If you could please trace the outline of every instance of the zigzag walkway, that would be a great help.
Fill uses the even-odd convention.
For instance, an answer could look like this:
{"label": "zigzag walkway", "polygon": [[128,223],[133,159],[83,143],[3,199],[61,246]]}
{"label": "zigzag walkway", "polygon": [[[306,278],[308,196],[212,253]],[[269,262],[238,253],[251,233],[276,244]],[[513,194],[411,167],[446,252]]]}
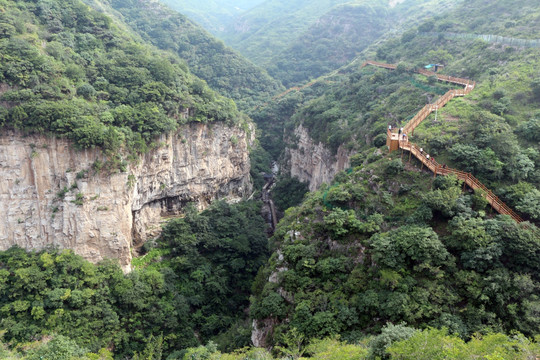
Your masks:
{"label": "zigzag walkway", "polygon": [[[387,132],[387,145],[389,145],[390,151],[397,150],[397,148],[408,151],[418,159],[424,165],[436,175],[447,175],[452,174],[461,180],[473,190],[479,189],[488,202],[497,213],[511,216],[518,224],[524,220],[510,208],[477,179],[472,174],[449,168],[438,163],[432,158],[427,158],[425,152],[421,151],[419,147],[413,143],[409,142],[407,137],[404,139],[399,137],[397,129],[389,130]],[[438,80],[460,85],[465,87],[462,89],[450,90],[436,101],[434,104],[429,104],[423,107],[403,128],[403,133],[412,135],[416,127],[433,112],[447,104],[453,98],[459,96],[463,96],[471,92],[475,88],[476,82],[470,80],[438,74],[433,72],[422,69],[415,70],[415,72],[428,76],[436,76]],[[362,66],[370,65],[393,70],[397,69],[397,65],[381,63],[373,61],[366,61]]]}

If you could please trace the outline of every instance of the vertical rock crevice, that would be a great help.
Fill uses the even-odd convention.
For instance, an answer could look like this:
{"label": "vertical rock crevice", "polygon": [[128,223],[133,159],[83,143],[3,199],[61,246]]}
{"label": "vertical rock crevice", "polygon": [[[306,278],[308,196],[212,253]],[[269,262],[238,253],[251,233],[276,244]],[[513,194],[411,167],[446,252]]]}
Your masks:
{"label": "vertical rock crevice", "polygon": [[294,131],[294,136],[297,140],[296,146],[290,146],[286,148],[287,162],[286,167],[290,169],[290,175],[299,179],[300,181],[309,183],[309,191],[315,191],[324,183],[330,183],[338,172],[342,171],[350,167],[350,157],[356,152],[346,149],[342,144],[337,150],[336,155],[323,144],[319,142],[315,142],[309,135],[307,129],[300,125]]}

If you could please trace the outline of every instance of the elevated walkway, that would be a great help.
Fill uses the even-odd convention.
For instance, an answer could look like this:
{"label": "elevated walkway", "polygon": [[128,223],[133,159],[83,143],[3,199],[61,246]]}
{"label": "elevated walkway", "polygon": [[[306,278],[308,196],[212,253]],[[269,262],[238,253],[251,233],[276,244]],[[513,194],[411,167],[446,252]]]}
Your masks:
{"label": "elevated walkway", "polygon": [[[427,154],[421,150],[418,146],[398,134],[398,129],[387,130],[387,145],[390,152],[400,149],[408,152],[413,155],[425,166],[436,175],[448,175],[453,174],[465,184],[474,190],[478,189],[495,211],[501,214],[508,215],[518,223],[523,222],[523,219],[502,201],[490,190],[471,174],[447,167],[438,163],[432,158],[427,159]],[[437,80],[459,85],[465,87],[461,89],[450,90],[438,99],[435,103],[424,106],[403,128],[403,133],[409,135],[413,135],[416,127],[433,112],[443,107],[452,99],[459,96],[464,96],[471,92],[477,84],[472,80],[443,75],[422,69],[418,69],[414,72],[428,76],[436,76]],[[396,69],[398,65],[388,64],[372,61],[366,61],[361,67],[370,65],[392,70]]]}

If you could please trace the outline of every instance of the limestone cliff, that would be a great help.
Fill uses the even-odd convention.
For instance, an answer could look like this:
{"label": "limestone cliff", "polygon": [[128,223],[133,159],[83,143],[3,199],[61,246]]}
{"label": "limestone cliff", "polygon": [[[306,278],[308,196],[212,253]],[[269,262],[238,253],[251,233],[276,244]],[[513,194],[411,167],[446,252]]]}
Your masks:
{"label": "limestone cliff", "polygon": [[350,167],[350,156],[355,153],[346,149],[342,146],[338,148],[337,152],[334,156],[330,149],[326,148],[322,143],[316,143],[309,135],[307,129],[300,125],[294,130],[295,138],[295,145],[287,148],[287,164],[290,169],[290,176],[297,177],[300,181],[309,183],[309,190],[314,191],[318,189],[322,183],[330,183],[338,172]]}
{"label": "limestone cliff", "polygon": [[93,263],[105,258],[117,258],[125,271],[130,269],[132,250],[142,244],[148,237],[157,235],[164,218],[180,213],[185,203],[194,202],[202,209],[217,197],[235,201],[239,200],[251,190],[249,175],[248,140],[244,131],[221,123],[204,124],[193,123],[184,126],[174,134],[164,135],[158,140],[161,146],[141,156],[137,164],[129,165],[126,171],[112,174],[94,170],[103,158],[99,150],[77,151],[67,140],[41,135],[23,136],[13,133],[0,135],[0,213],[0,250],[16,245],[29,249],[39,249],[49,246],[72,249]]}

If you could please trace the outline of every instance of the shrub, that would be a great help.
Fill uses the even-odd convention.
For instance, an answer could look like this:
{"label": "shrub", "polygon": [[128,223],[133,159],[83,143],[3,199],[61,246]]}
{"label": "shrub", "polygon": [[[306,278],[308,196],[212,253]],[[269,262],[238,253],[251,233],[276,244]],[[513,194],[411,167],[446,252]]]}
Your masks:
{"label": "shrub", "polygon": [[414,328],[408,327],[403,324],[394,325],[389,323],[382,329],[381,334],[377,336],[370,342],[370,346],[368,359],[389,359],[391,355],[387,352],[387,348],[391,346],[393,343],[411,338],[417,331]]}
{"label": "shrub", "polygon": [[377,147],[380,147],[386,144],[386,140],[387,136],[386,134],[378,134],[373,140],[373,145]]}
{"label": "shrub", "polygon": [[517,130],[520,135],[526,139],[532,141],[540,141],[540,119],[538,118],[533,118],[519,126],[518,130]]}
{"label": "shrub", "polygon": [[360,154],[356,154],[350,157],[350,164],[352,168],[362,165],[364,160],[363,156]]}
{"label": "shrub", "polygon": [[403,171],[404,167],[403,163],[402,163],[401,159],[395,159],[391,161],[390,161],[387,166],[384,172],[388,175],[395,175]]}
{"label": "shrub", "polygon": [[96,91],[92,85],[88,84],[83,84],[77,88],[77,95],[81,96],[88,100],[91,99],[96,96]]}

